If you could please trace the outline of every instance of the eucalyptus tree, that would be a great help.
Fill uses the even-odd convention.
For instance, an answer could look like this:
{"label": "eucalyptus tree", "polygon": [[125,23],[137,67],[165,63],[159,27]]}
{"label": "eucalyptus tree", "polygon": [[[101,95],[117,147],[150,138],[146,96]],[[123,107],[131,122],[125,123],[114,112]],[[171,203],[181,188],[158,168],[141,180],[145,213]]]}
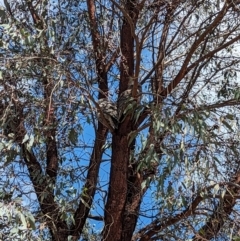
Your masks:
{"label": "eucalyptus tree", "polygon": [[240,86],[238,79],[240,27],[240,0],[215,1],[205,0],[196,1],[186,0],[150,0],[100,1],[30,0],[16,1],[4,0],[5,10],[1,10],[0,69],[1,171],[2,191],[14,186],[11,201],[22,198],[22,206],[34,215],[26,214],[18,223],[18,227],[33,232],[39,239],[56,241],[69,240],[142,241],[151,240],[237,240],[239,227],[239,134],[238,129]]}

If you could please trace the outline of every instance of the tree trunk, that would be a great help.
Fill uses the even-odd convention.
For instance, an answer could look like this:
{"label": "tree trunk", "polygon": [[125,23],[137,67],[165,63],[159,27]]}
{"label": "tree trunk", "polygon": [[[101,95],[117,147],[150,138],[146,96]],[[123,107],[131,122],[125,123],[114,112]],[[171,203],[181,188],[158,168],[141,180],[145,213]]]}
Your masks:
{"label": "tree trunk", "polygon": [[127,181],[128,161],[129,157],[128,144],[128,140],[127,136],[122,136],[118,134],[114,134],[113,136],[112,149],[113,153],[112,158],[112,162],[110,176],[109,193],[105,211],[105,227],[103,231],[103,241],[120,241],[121,239],[123,224],[123,214],[126,200],[127,190]]}

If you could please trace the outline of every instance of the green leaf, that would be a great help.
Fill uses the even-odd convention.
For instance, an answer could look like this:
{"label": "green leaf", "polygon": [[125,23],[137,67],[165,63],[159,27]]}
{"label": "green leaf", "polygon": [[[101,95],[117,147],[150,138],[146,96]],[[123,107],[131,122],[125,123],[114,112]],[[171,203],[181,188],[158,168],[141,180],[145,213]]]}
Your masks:
{"label": "green leaf", "polygon": [[[7,15],[5,9],[2,7],[0,7],[0,23],[2,23],[6,22],[8,18],[7,19]],[[1,25],[2,27],[2,24]]]}
{"label": "green leaf", "polygon": [[129,147],[134,139],[135,139],[138,134],[137,132],[131,132],[128,136],[129,142],[128,140],[128,145]]}
{"label": "green leaf", "polygon": [[181,196],[182,203],[184,207],[187,207],[188,206],[188,202],[187,202],[185,197],[183,196]]}
{"label": "green leaf", "polygon": [[29,140],[29,142],[27,144],[27,148],[30,149],[31,149],[32,145],[33,147],[34,140],[34,136],[35,135],[31,134]]}
{"label": "green leaf", "polygon": [[90,207],[85,201],[83,198],[80,198],[81,202],[88,208],[90,209]]}
{"label": "green leaf", "polygon": [[61,220],[64,220],[65,221],[68,217],[66,212],[63,212],[61,215]]}
{"label": "green leaf", "polygon": [[142,113],[143,112],[143,108],[137,108],[136,112],[135,110],[135,115],[134,120],[135,118],[135,123],[137,123],[139,117]]}
{"label": "green leaf", "polygon": [[133,112],[129,110],[132,110],[135,105],[133,103],[129,103],[123,113],[124,114],[128,113],[129,112]]}
{"label": "green leaf", "polygon": [[141,189],[145,189],[147,185],[146,186],[147,182],[145,179],[141,184]]}
{"label": "green leaf", "polygon": [[29,138],[28,134],[25,134],[25,135],[22,141],[22,144],[26,142],[26,141],[30,139]]}
{"label": "green leaf", "polygon": [[73,145],[76,145],[78,141],[78,133],[74,130],[76,129],[72,128],[69,133],[68,137],[70,141]]}
{"label": "green leaf", "polygon": [[231,114],[228,114],[224,117],[231,120],[234,120],[235,118],[235,116]]}
{"label": "green leaf", "polygon": [[14,227],[14,228],[11,229],[10,232],[11,233],[13,234],[18,233],[19,230],[18,229]]}
{"label": "green leaf", "polygon": [[221,122],[231,131],[233,131],[232,127],[224,120]]}
{"label": "green leaf", "polygon": [[221,194],[221,198],[223,199],[226,193],[226,190],[223,190]]}
{"label": "green leaf", "polygon": [[219,191],[220,187],[219,184],[216,184],[214,187],[215,194]]}
{"label": "green leaf", "polygon": [[29,224],[31,229],[34,230],[36,229],[35,222],[35,220],[32,214],[30,213],[28,213],[27,218]]}
{"label": "green leaf", "polygon": [[20,215],[20,217],[22,224],[24,228],[27,228],[27,223],[25,217],[22,213],[18,214]]}

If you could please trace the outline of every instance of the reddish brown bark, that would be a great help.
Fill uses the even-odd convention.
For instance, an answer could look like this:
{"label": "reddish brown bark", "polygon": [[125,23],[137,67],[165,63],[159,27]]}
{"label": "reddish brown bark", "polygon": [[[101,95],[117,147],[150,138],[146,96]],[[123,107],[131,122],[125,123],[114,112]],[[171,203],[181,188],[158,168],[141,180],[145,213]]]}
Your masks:
{"label": "reddish brown bark", "polygon": [[121,240],[123,241],[127,241],[131,240],[133,234],[136,226],[139,215],[139,211],[142,198],[144,191],[141,186],[143,180],[143,176],[141,172],[137,171],[137,165],[129,167],[128,166],[127,193],[126,204],[125,206],[123,218],[123,227]]}
{"label": "reddish brown bark", "polygon": [[[112,158],[111,165],[109,189],[107,203],[105,209],[105,226],[103,232],[103,240],[108,241],[113,240],[117,241],[123,240],[124,215],[128,192],[128,172],[130,149],[128,141],[128,134],[133,130],[131,124],[131,119],[128,115],[119,126],[119,129],[113,134],[112,143]],[[128,88],[129,79],[134,77],[134,35],[136,20],[138,16],[139,7],[135,1],[127,1],[125,5],[125,10],[128,17],[124,16],[121,32],[121,70],[119,90],[119,95]]]}
{"label": "reddish brown bark", "polygon": [[118,134],[114,134],[113,139],[112,148],[113,152],[112,157],[111,170],[110,174],[111,178],[109,186],[109,191],[108,198],[105,211],[105,225],[103,233],[103,238],[105,241],[116,240],[121,240],[123,225],[122,219],[126,200],[127,190],[127,168],[129,157],[128,144],[128,140],[127,135],[123,136]]}
{"label": "reddish brown bark", "polygon": [[31,181],[35,190],[37,197],[41,210],[45,217],[46,222],[49,227],[52,237],[53,241],[60,241],[67,240],[68,232],[68,228],[66,223],[60,219],[58,206],[54,199],[54,195],[51,188],[49,186],[48,178],[43,174],[41,166],[32,152],[28,150],[25,143],[21,145],[22,150],[22,154],[28,169],[30,176]]}
{"label": "reddish brown bark", "polygon": [[122,56],[121,57],[121,73],[120,77],[119,94],[120,94],[128,88],[128,83],[130,79],[134,77],[134,36],[135,26],[138,15],[138,10],[137,1],[131,1],[127,0],[125,4],[125,8],[126,12],[129,16],[129,18],[124,17],[120,36],[121,40],[120,44]]}

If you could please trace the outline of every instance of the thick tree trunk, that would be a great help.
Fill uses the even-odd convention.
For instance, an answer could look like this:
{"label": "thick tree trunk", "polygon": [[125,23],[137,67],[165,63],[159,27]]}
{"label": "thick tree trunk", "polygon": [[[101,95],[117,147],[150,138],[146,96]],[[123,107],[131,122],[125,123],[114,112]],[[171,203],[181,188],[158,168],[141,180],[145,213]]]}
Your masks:
{"label": "thick tree trunk", "polygon": [[127,192],[127,177],[128,165],[129,153],[128,140],[127,136],[123,136],[116,134],[113,135],[112,151],[113,153],[112,158],[112,162],[110,176],[109,192],[108,199],[105,210],[105,226],[103,232],[103,241],[120,241],[121,239],[123,224],[123,213],[125,205]]}
{"label": "thick tree trunk", "polygon": [[[133,174],[134,181],[129,179],[128,170],[129,172],[129,160],[131,148],[130,149],[128,136],[133,129],[131,116],[125,116],[124,121],[119,126],[118,130],[113,134],[112,149],[112,159],[110,177],[109,190],[107,203],[105,209],[105,226],[103,232],[103,241],[111,241],[130,240],[136,224],[137,219],[135,214],[139,209],[139,200],[134,208],[132,205],[133,200],[135,200],[136,195],[139,191],[139,185],[135,186],[136,173]],[[135,27],[140,7],[136,1],[131,1],[127,0],[125,3],[125,10],[129,16],[128,18],[124,17],[121,32],[121,70],[119,90],[119,96],[128,89],[131,79],[135,78],[134,71],[134,37]],[[126,226],[125,221],[130,224]],[[133,212],[130,211],[131,208]]]}
{"label": "thick tree trunk", "polygon": [[139,215],[139,211],[140,205],[142,198],[142,187],[141,189],[142,178],[141,174],[136,171],[136,168],[133,168],[131,172],[133,173],[128,178],[128,188],[127,199],[124,212],[123,225],[122,237],[121,241],[130,241],[134,232]]}

